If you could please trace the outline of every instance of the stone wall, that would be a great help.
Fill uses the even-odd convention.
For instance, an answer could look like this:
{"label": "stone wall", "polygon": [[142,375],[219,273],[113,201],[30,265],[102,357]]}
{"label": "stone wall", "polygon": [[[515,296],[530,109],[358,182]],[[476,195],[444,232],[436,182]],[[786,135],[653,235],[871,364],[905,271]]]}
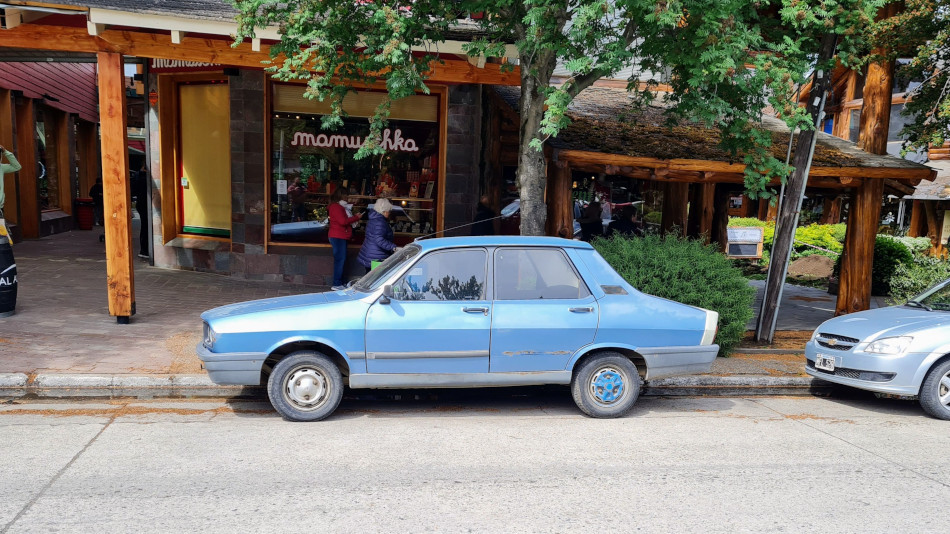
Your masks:
{"label": "stone wall", "polygon": [[[482,85],[456,85],[449,88],[446,159],[446,168],[444,216],[444,226],[446,230],[472,222],[479,194],[479,160],[481,152],[482,94]],[[463,235],[470,235],[470,228],[464,227],[446,232],[446,236]]]}

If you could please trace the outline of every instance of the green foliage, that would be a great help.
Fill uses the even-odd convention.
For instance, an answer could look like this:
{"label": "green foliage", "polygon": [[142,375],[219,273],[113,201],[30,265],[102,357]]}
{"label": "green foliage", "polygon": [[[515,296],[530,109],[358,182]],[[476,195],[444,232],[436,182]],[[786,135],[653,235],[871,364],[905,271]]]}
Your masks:
{"label": "green foliage", "polygon": [[897,265],[894,272],[889,281],[890,285],[890,292],[888,302],[892,304],[902,304],[921,293],[929,287],[950,277],[950,262],[927,256],[916,256],[912,262]]}
{"label": "green foliage", "polygon": [[924,253],[930,249],[932,245],[930,238],[926,237],[905,237],[887,236],[888,238],[901,243],[904,245],[915,255]]}
{"label": "green foliage", "polygon": [[[836,259],[843,249],[845,224],[826,225],[812,224],[805,226],[801,226],[796,229],[794,248],[791,256],[792,260],[811,255],[817,254],[827,256]],[[731,217],[728,226],[746,226],[763,228],[763,251],[771,251],[774,238],[774,222],[768,222],[753,218],[745,218]],[[819,247],[827,250],[820,250],[812,247]]]}
{"label": "green foliage", "polygon": [[662,212],[658,211],[648,212],[644,217],[644,221],[650,223],[656,224],[660,224],[662,220]]}
{"label": "green foliage", "polygon": [[872,271],[872,295],[888,295],[891,291],[891,279],[899,265],[913,263],[913,256],[909,248],[905,245],[887,236],[878,235],[875,241]]}
{"label": "green foliage", "polygon": [[596,239],[593,244],[600,254],[632,285],[645,293],[699,307],[716,311],[720,314],[719,331],[716,340],[725,355],[738,344],[753,313],[752,306],[755,292],[739,270],[713,246],[671,235],[649,235],[642,238],[626,238]]}

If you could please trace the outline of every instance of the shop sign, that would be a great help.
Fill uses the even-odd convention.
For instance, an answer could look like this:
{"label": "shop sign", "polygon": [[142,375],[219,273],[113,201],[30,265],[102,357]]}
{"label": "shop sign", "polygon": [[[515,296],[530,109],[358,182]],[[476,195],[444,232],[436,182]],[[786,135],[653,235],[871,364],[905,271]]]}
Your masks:
{"label": "shop sign", "polygon": [[[358,149],[362,147],[365,142],[364,138],[357,136],[335,135],[320,134],[316,135],[304,132],[296,132],[291,143],[292,146],[310,146],[324,148],[337,148]],[[416,152],[420,150],[418,145],[414,139],[402,137],[402,132],[399,128],[394,131],[388,128],[383,133],[382,137],[381,148],[386,151],[407,152]]]}
{"label": "shop sign", "polygon": [[190,61],[152,58],[149,67],[151,72],[155,73],[186,72],[217,71],[223,69],[221,64]]}

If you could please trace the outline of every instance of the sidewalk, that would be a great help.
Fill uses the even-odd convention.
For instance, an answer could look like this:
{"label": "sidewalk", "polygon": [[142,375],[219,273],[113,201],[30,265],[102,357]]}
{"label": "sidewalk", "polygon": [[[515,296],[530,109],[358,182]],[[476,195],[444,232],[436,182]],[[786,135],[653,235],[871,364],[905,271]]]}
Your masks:
{"label": "sidewalk", "polygon": [[[104,249],[98,241],[98,233],[77,231],[19,244],[14,249],[18,267],[19,293],[16,316],[0,320],[0,397],[25,395],[54,396],[141,396],[145,397],[254,394],[253,389],[214,386],[207,378],[193,350],[201,335],[200,313],[209,308],[241,301],[326,290],[322,287],[246,281],[210,274],[152,268],[137,258],[134,282],[137,312],[130,325],[120,325],[108,314]],[[681,394],[685,391],[707,393],[769,391],[810,392],[811,379],[804,375],[801,354],[792,349],[783,354],[737,354],[730,358],[718,358],[710,374],[653,381],[646,386],[645,394]],[[782,330],[811,330],[833,313],[834,297],[813,289],[787,286],[778,328]]]}

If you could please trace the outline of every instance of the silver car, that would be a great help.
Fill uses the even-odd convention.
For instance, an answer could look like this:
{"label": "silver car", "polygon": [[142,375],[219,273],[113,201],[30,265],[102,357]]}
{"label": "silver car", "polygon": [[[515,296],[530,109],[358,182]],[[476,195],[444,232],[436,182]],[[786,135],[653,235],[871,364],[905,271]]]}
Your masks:
{"label": "silver car", "polygon": [[922,408],[933,417],[950,421],[950,278],[933,287],[903,305],[877,309],[836,317],[821,324],[806,345],[806,373],[824,380],[876,392],[905,396],[918,396]]}

